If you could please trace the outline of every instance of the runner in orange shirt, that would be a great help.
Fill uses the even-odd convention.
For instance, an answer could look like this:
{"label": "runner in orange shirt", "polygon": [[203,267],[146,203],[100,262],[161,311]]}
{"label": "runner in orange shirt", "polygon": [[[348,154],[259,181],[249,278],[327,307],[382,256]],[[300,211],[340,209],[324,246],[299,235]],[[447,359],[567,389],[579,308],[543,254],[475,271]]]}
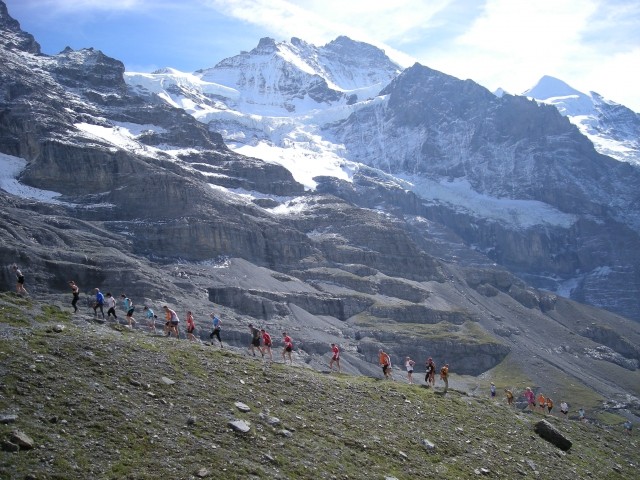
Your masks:
{"label": "runner in orange shirt", "polygon": [[385,378],[393,378],[392,373],[391,360],[389,355],[381,349],[379,351],[379,363],[382,367],[383,373]]}

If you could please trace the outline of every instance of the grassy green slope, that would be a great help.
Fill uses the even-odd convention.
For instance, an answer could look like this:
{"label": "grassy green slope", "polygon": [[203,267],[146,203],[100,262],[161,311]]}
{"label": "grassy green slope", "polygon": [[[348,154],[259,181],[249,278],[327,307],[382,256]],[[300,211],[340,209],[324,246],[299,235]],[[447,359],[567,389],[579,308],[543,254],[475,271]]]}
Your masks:
{"label": "grassy green slope", "polygon": [[[450,390],[445,396],[438,390],[360,376],[321,374],[302,365],[267,364],[239,352],[154,336],[106,324],[101,326],[8,293],[0,296],[0,415],[17,414],[17,421],[0,425],[0,442],[6,442],[16,429],[32,437],[36,448],[14,452],[0,451],[0,478],[75,479],[109,479],[268,478],[351,479],[476,478],[485,475],[495,478],[555,478],[637,479],[638,470],[638,442],[620,430],[519,411],[504,404]],[[573,441],[573,448],[566,454],[533,433],[533,424],[545,417]],[[229,426],[230,420],[243,419],[251,425],[248,433],[235,433]],[[239,401],[251,407],[244,413],[234,405]],[[425,438],[436,446],[432,452],[424,447]],[[54,331],[55,324],[65,326],[61,332]]]}

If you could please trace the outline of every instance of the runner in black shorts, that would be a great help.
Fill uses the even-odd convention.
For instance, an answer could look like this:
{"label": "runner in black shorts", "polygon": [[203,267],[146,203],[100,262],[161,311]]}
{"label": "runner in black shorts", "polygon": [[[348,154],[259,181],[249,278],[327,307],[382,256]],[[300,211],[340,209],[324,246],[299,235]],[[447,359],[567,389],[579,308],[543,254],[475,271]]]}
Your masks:
{"label": "runner in black shorts", "polygon": [[262,353],[261,349],[260,348],[260,339],[261,337],[260,330],[253,326],[253,324],[249,324],[249,328],[251,332],[252,337],[251,342],[249,348],[253,355],[254,356],[256,356],[255,349],[256,347]]}

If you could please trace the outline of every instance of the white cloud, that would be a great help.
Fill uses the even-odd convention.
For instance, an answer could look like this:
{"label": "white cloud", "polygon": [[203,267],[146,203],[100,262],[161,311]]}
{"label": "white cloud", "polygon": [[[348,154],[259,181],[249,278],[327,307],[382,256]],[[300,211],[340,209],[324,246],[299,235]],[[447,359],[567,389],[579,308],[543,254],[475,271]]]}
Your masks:
{"label": "white cloud", "polygon": [[[520,93],[530,87],[544,74],[556,76],[582,91],[595,90],[605,97],[640,110],[640,96],[632,86],[640,81],[640,63],[638,59],[638,24],[631,19],[638,19],[638,8],[627,1],[579,0],[539,0],[535,2],[520,0],[488,0],[485,5],[484,12],[476,19],[468,30],[456,38],[449,48],[435,50],[428,47],[413,53],[427,65],[460,78],[471,78],[491,89],[502,87],[512,93]],[[614,42],[609,41],[614,37],[621,40]]]}
{"label": "white cloud", "polygon": [[440,69],[457,76],[477,79],[486,83],[505,82],[501,86],[524,90],[542,74],[555,74],[579,49],[581,33],[587,28],[589,16],[596,10],[593,2],[585,0],[567,0],[560,2],[553,0],[539,0],[535,2],[515,0],[490,0],[485,7],[485,11],[474,23],[469,30],[456,39],[450,50],[437,54],[427,53]]}
{"label": "white cloud", "polygon": [[343,34],[357,41],[363,41],[379,47],[395,60],[404,65],[409,65],[416,60],[399,49],[390,46],[395,43],[402,44],[406,36],[415,30],[426,28],[437,14],[444,10],[453,0],[441,0],[425,2],[424,0],[401,0],[381,2],[373,2],[369,0],[298,0],[294,2],[286,0],[205,0],[206,4],[223,12],[227,15],[268,30],[278,40],[288,39],[295,36],[315,45],[322,45]]}
{"label": "white cloud", "polygon": [[608,56],[593,64],[575,79],[575,87],[583,91],[592,90],[611,100],[615,101],[635,110],[640,113],[640,91],[637,86],[640,81],[640,46],[633,50]]}
{"label": "white cloud", "polygon": [[353,35],[357,40],[372,39],[379,42],[384,42],[402,37],[409,29],[422,28],[439,12],[445,8],[453,0],[441,0],[425,2],[424,0],[400,0],[381,2],[373,2],[369,0],[296,0],[295,2],[286,0],[206,0],[205,3],[224,12],[229,15],[280,33],[282,37],[297,36],[311,43],[320,44],[331,40],[340,35]]}

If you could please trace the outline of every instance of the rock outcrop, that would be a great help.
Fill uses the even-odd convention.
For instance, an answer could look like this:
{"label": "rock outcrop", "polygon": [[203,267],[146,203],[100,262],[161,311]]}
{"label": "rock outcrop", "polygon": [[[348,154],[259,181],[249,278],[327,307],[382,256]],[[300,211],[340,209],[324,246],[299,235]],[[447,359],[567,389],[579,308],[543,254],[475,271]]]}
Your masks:
{"label": "rock outcrop", "polygon": [[542,420],[534,425],[534,431],[542,438],[564,451],[568,451],[572,446],[572,442],[557,429],[546,420]]}

